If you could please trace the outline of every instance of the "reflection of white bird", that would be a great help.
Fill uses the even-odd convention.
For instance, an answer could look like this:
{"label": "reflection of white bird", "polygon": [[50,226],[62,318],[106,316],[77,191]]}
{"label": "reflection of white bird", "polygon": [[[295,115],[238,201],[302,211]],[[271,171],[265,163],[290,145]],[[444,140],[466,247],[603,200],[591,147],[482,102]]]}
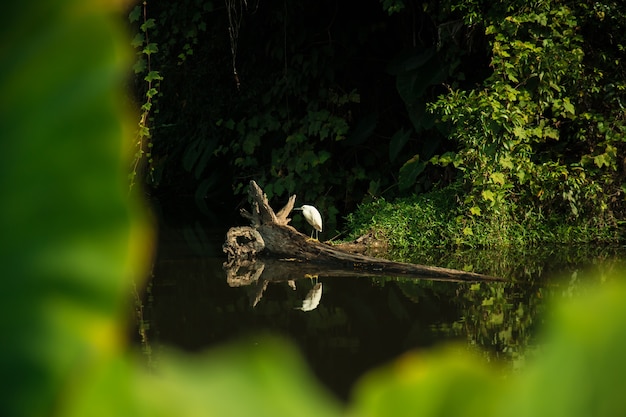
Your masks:
{"label": "reflection of white bird", "polygon": [[294,208],[294,211],[298,210],[302,211],[303,215],[307,221],[313,228],[312,232],[311,237],[313,237],[313,232],[317,233],[316,234],[316,238],[318,240],[319,234],[322,230],[322,218],[318,210],[314,206],[308,205],[304,205],[299,208]]}
{"label": "reflection of white bird", "polygon": [[322,282],[315,284],[313,288],[308,292],[305,298],[302,303],[302,307],[297,307],[296,309],[304,311],[309,311],[314,310],[318,306],[321,299],[322,291]]}

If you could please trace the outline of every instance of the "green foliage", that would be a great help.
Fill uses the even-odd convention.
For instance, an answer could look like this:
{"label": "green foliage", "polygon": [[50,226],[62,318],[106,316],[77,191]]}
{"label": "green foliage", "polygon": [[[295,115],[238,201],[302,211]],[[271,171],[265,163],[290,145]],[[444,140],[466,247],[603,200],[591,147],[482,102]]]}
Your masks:
{"label": "green foliage", "polygon": [[[344,190],[354,188],[355,184],[367,180],[365,169],[347,163],[342,156],[349,145],[348,139],[350,124],[361,99],[357,88],[347,88],[336,81],[336,72],[344,60],[328,42],[322,41],[313,45],[309,39],[300,36],[301,24],[315,29],[319,23],[301,20],[301,6],[295,5],[272,17],[272,24],[285,30],[271,37],[265,46],[269,56],[257,70],[264,69],[267,80],[255,78],[241,65],[239,77],[243,79],[236,106],[216,122],[222,139],[214,154],[230,162],[238,175],[233,184],[235,194],[245,194],[249,180],[254,179],[262,186],[269,199],[278,203],[286,201],[289,195],[296,194],[299,202],[315,204],[324,214],[327,231],[336,228],[337,199],[346,197]],[[241,32],[240,47],[250,34]],[[240,50],[238,55],[241,63],[243,59]]]}
{"label": "green foliage", "polygon": [[[136,72],[134,91],[137,100],[141,103],[149,101],[142,109],[143,113],[140,123],[146,125],[149,136],[145,141],[144,150],[151,155],[144,160],[147,166],[144,173],[139,163],[139,179],[145,183],[147,191],[164,190],[173,186],[178,197],[190,193],[195,195],[200,209],[207,213],[206,198],[215,191],[224,172],[214,154],[218,140],[210,133],[211,117],[205,113],[215,110],[206,106],[207,92],[218,93],[222,87],[203,87],[202,82],[209,80],[221,81],[211,73],[199,81],[195,66],[202,66],[209,72],[217,65],[217,61],[209,66],[207,48],[212,42],[203,42],[203,36],[212,31],[208,19],[214,11],[213,2],[202,0],[185,0],[171,3],[154,3],[136,2],[129,15],[132,31],[138,32],[131,44],[138,49],[138,61],[134,68]],[[207,174],[208,168],[214,168],[214,172]],[[147,70],[149,65],[158,72]],[[195,97],[188,93],[194,91]]]}
{"label": "green foliage", "polygon": [[[162,84],[159,97],[159,114],[155,116],[152,139],[156,180],[150,185],[162,188],[171,185],[178,194],[183,189],[191,191],[200,203],[220,184],[229,188],[227,193],[243,195],[250,178],[261,184],[275,205],[285,201],[290,193],[296,193],[301,201],[315,204],[323,210],[331,231],[337,212],[350,210],[368,194],[397,193],[399,168],[402,193],[410,192],[441,139],[435,137],[433,144],[426,144],[416,136],[414,124],[422,130],[432,125],[434,119],[426,110],[422,97],[449,72],[450,65],[441,66],[442,56],[429,44],[404,52],[390,64],[397,47],[389,48],[389,40],[379,32],[387,32],[389,15],[376,3],[362,10],[363,21],[353,19],[354,5],[346,3],[290,4],[286,7],[261,4],[252,9],[244,2],[228,3],[229,20],[200,0],[186,0],[181,2],[151,4],[148,17],[159,23],[152,31],[151,40],[159,45],[159,53],[150,55],[168,82]],[[392,14],[404,13],[403,4],[397,2],[383,5]],[[410,108],[410,125],[405,124],[404,105],[398,97],[398,90]],[[174,65],[188,43],[194,52]],[[421,151],[417,165],[410,162],[417,149]],[[368,91],[368,101],[364,103],[362,91]],[[187,40],[187,32],[195,35]]]}
{"label": "green foliage", "polygon": [[[230,145],[218,148],[217,153],[234,157],[234,165],[241,172],[248,172],[250,176],[263,185],[264,190],[270,200],[286,201],[291,194],[297,194],[300,202],[307,203],[312,202],[324,212],[329,224],[334,224],[336,211],[333,200],[323,196],[328,188],[334,186],[344,186],[343,182],[349,176],[339,161],[333,161],[330,150],[339,142],[344,141],[348,130],[346,107],[351,103],[358,103],[359,95],[355,92],[339,95],[332,91],[321,90],[320,96],[311,99],[321,101],[312,103],[299,120],[297,114],[292,114],[288,121],[277,115],[290,111],[282,105],[272,106],[272,102],[281,101],[274,98],[274,91],[262,98],[266,106],[262,113],[236,121],[230,120],[220,122],[225,128],[230,130],[243,140],[233,141]],[[236,184],[235,193],[246,193],[248,182],[242,181]],[[274,88],[288,90],[289,86],[280,82]],[[285,78],[284,82],[294,82]]]}
{"label": "green foliage", "polygon": [[0,392],[0,414],[10,416],[159,416],[236,415],[284,416],[389,415],[469,415],[558,416],[623,415],[626,411],[623,401],[625,362],[620,360],[625,349],[626,291],[619,274],[608,278],[603,291],[585,290],[586,296],[558,309],[544,335],[542,354],[517,374],[505,375],[462,347],[412,353],[364,377],[345,409],[321,389],[297,353],[283,342],[263,337],[195,356],[165,352],[155,373],[147,369],[126,345],[128,313],[134,284],[147,272],[149,240],[145,220],[127,186],[125,165],[132,123],[119,104],[123,99],[120,89],[129,60],[128,40],[122,35],[108,3],[66,0],[52,4],[43,1],[35,6],[13,2],[11,16],[4,14],[1,28],[9,41],[0,74],[2,90],[0,124],[5,146],[0,165],[0,254],[5,277],[0,295],[0,329],[7,338],[0,346],[0,372],[11,380]]}
{"label": "green foliage", "polygon": [[[320,206],[331,231],[335,228],[337,213],[351,212],[359,203],[384,196],[388,200],[443,187],[459,179],[462,183],[459,196],[462,207],[462,237],[481,234],[480,222],[495,226],[502,221],[523,223],[527,217],[562,218],[562,223],[584,221],[607,230],[614,229],[624,217],[624,139],[626,131],[623,115],[626,73],[619,63],[624,50],[624,7],[620,4],[502,1],[455,1],[415,3],[385,0],[365,6],[357,2],[290,3],[285,5],[228,3],[226,15],[209,0],[152,3],[144,14],[140,5],[129,16],[139,26],[132,44],[138,47],[144,62],[136,89],[150,116],[150,129],[139,129],[154,147],[144,150],[152,155],[148,183],[166,194],[191,194],[205,212],[220,194],[243,196],[250,178],[262,185],[275,206],[282,204],[290,194],[298,194],[299,201]],[[149,60],[167,84],[149,76]],[[363,12],[354,20],[355,6]]]}
{"label": "green foliage", "polygon": [[[430,110],[437,114],[457,148],[454,152],[432,158],[431,163],[443,166],[451,163],[460,173],[467,195],[464,199],[465,215],[470,222],[477,217],[509,218],[522,223],[529,213],[537,213],[541,216],[594,219],[594,225],[605,229],[615,227],[615,219],[623,216],[622,174],[618,174],[616,155],[623,150],[626,127],[621,106],[626,78],[624,72],[616,73],[620,94],[608,94],[616,83],[602,74],[608,65],[595,59],[585,39],[593,35],[580,26],[590,26],[597,30],[606,28],[603,22],[589,19],[580,9],[572,9],[550,1],[522,9],[516,13],[492,16],[486,23],[485,33],[490,37],[493,74],[485,80],[483,88],[470,90],[452,89],[429,106]],[[613,102],[614,110],[606,106]],[[606,118],[611,127],[607,129]]]}

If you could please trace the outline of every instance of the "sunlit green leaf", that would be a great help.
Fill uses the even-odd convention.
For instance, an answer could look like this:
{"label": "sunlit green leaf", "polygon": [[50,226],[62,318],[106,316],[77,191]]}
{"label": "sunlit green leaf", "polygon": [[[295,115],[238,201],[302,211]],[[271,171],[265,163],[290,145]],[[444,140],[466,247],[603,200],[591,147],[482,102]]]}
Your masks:
{"label": "sunlit green leaf", "polygon": [[490,315],[489,322],[490,324],[495,325],[501,325],[504,321],[504,313],[502,312],[498,312],[500,313],[495,313]]}
{"label": "sunlit green leaf", "polygon": [[150,55],[159,51],[158,46],[156,43],[149,43],[143,50],[142,52],[147,55]]}
{"label": "sunlit green leaf", "polygon": [[552,139],[559,140],[560,136],[559,131],[556,129],[548,127],[545,127],[543,130],[543,134],[544,136]]}
{"label": "sunlit green leaf", "polygon": [[570,101],[568,97],[565,97],[563,100],[563,106],[566,112],[571,113],[569,114],[573,115],[575,114],[575,110],[574,106]]}
{"label": "sunlit green leaf", "polygon": [[438,157],[434,157],[431,159],[431,163],[438,164],[445,167],[451,163],[455,160],[456,154],[452,152],[447,152],[442,155]]}
{"label": "sunlit green leaf", "polygon": [[506,179],[503,173],[501,172],[492,172],[490,176],[491,179],[494,183],[502,185],[505,183]]}
{"label": "sunlit green leaf", "polygon": [[484,306],[492,306],[494,303],[494,299],[495,298],[491,297],[487,299],[485,299],[483,300],[481,305]]}
{"label": "sunlit green leaf", "polygon": [[157,71],[150,71],[144,78],[145,81],[150,82],[157,80],[161,80],[163,79],[159,72]]}
{"label": "sunlit green leaf", "polygon": [[604,166],[608,166],[609,164],[608,160],[607,159],[606,154],[599,154],[601,155],[597,155],[592,159],[594,159],[594,163],[600,168]]}
{"label": "sunlit green leaf", "polygon": [[470,208],[470,212],[472,215],[479,216],[481,215],[481,211],[480,207],[476,206],[474,206]]}
{"label": "sunlit green leaf", "polygon": [[503,168],[512,169],[513,169],[513,163],[511,157],[507,156],[505,157],[500,159],[499,163]]}
{"label": "sunlit green leaf", "polygon": [[514,135],[517,137],[521,139],[525,139],[527,137],[526,130],[521,126],[515,126],[515,127],[513,130]]}
{"label": "sunlit green leaf", "polygon": [[484,200],[494,202],[495,200],[495,194],[490,190],[483,190],[481,193],[482,196]]}

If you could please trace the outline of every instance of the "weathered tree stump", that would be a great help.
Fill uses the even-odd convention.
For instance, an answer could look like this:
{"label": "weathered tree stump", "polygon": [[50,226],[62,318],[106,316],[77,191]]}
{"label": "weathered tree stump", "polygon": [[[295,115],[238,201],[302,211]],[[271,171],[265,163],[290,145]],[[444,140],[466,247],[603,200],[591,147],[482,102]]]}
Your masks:
{"label": "weathered tree stump", "polygon": [[230,278],[241,277],[238,272],[243,270],[257,278],[263,273],[264,267],[258,268],[250,265],[258,257],[278,259],[283,266],[280,270],[285,279],[293,279],[294,275],[327,275],[323,273],[332,270],[337,276],[358,276],[391,275],[442,280],[465,281],[490,281],[502,279],[476,273],[445,268],[397,262],[345,251],[328,244],[311,239],[288,224],[292,220],[288,217],[294,207],[296,196],[291,196],[287,204],[276,214],[269,204],[266,196],[255,182],[251,180],[249,191],[252,202],[252,212],[241,209],[241,215],[251,221],[251,226],[237,227],[231,228],[227,234],[223,249],[229,259],[224,265]]}

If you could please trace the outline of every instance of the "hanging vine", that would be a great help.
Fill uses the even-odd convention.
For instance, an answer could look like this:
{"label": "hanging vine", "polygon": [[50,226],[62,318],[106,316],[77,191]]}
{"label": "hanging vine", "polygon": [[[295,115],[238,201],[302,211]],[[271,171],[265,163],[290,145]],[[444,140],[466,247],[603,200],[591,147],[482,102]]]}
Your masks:
{"label": "hanging vine", "polygon": [[141,112],[138,125],[137,140],[135,144],[136,150],[129,175],[130,189],[135,185],[137,174],[141,168],[143,161],[147,162],[150,177],[153,177],[154,171],[152,155],[151,151],[152,145],[151,140],[151,133],[149,125],[150,115],[153,104],[153,100],[159,91],[160,81],[163,79],[159,72],[152,70],[151,61],[151,54],[158,52],[158,45],[149,39],[149,30],[157,26],[153,18],[147,19],[147,1],[144,1],[141,6],[136,6],[129,15],[129,19],[131,23],[138,23],[142,17],[142,23],[139,27],[139,31],[135,36],[132,42],[133,47],[137,50],[138,59],[134,67],[135,74],[146,74],[143,78],[146,90],[144,97],[144,101],[141,107]]}

